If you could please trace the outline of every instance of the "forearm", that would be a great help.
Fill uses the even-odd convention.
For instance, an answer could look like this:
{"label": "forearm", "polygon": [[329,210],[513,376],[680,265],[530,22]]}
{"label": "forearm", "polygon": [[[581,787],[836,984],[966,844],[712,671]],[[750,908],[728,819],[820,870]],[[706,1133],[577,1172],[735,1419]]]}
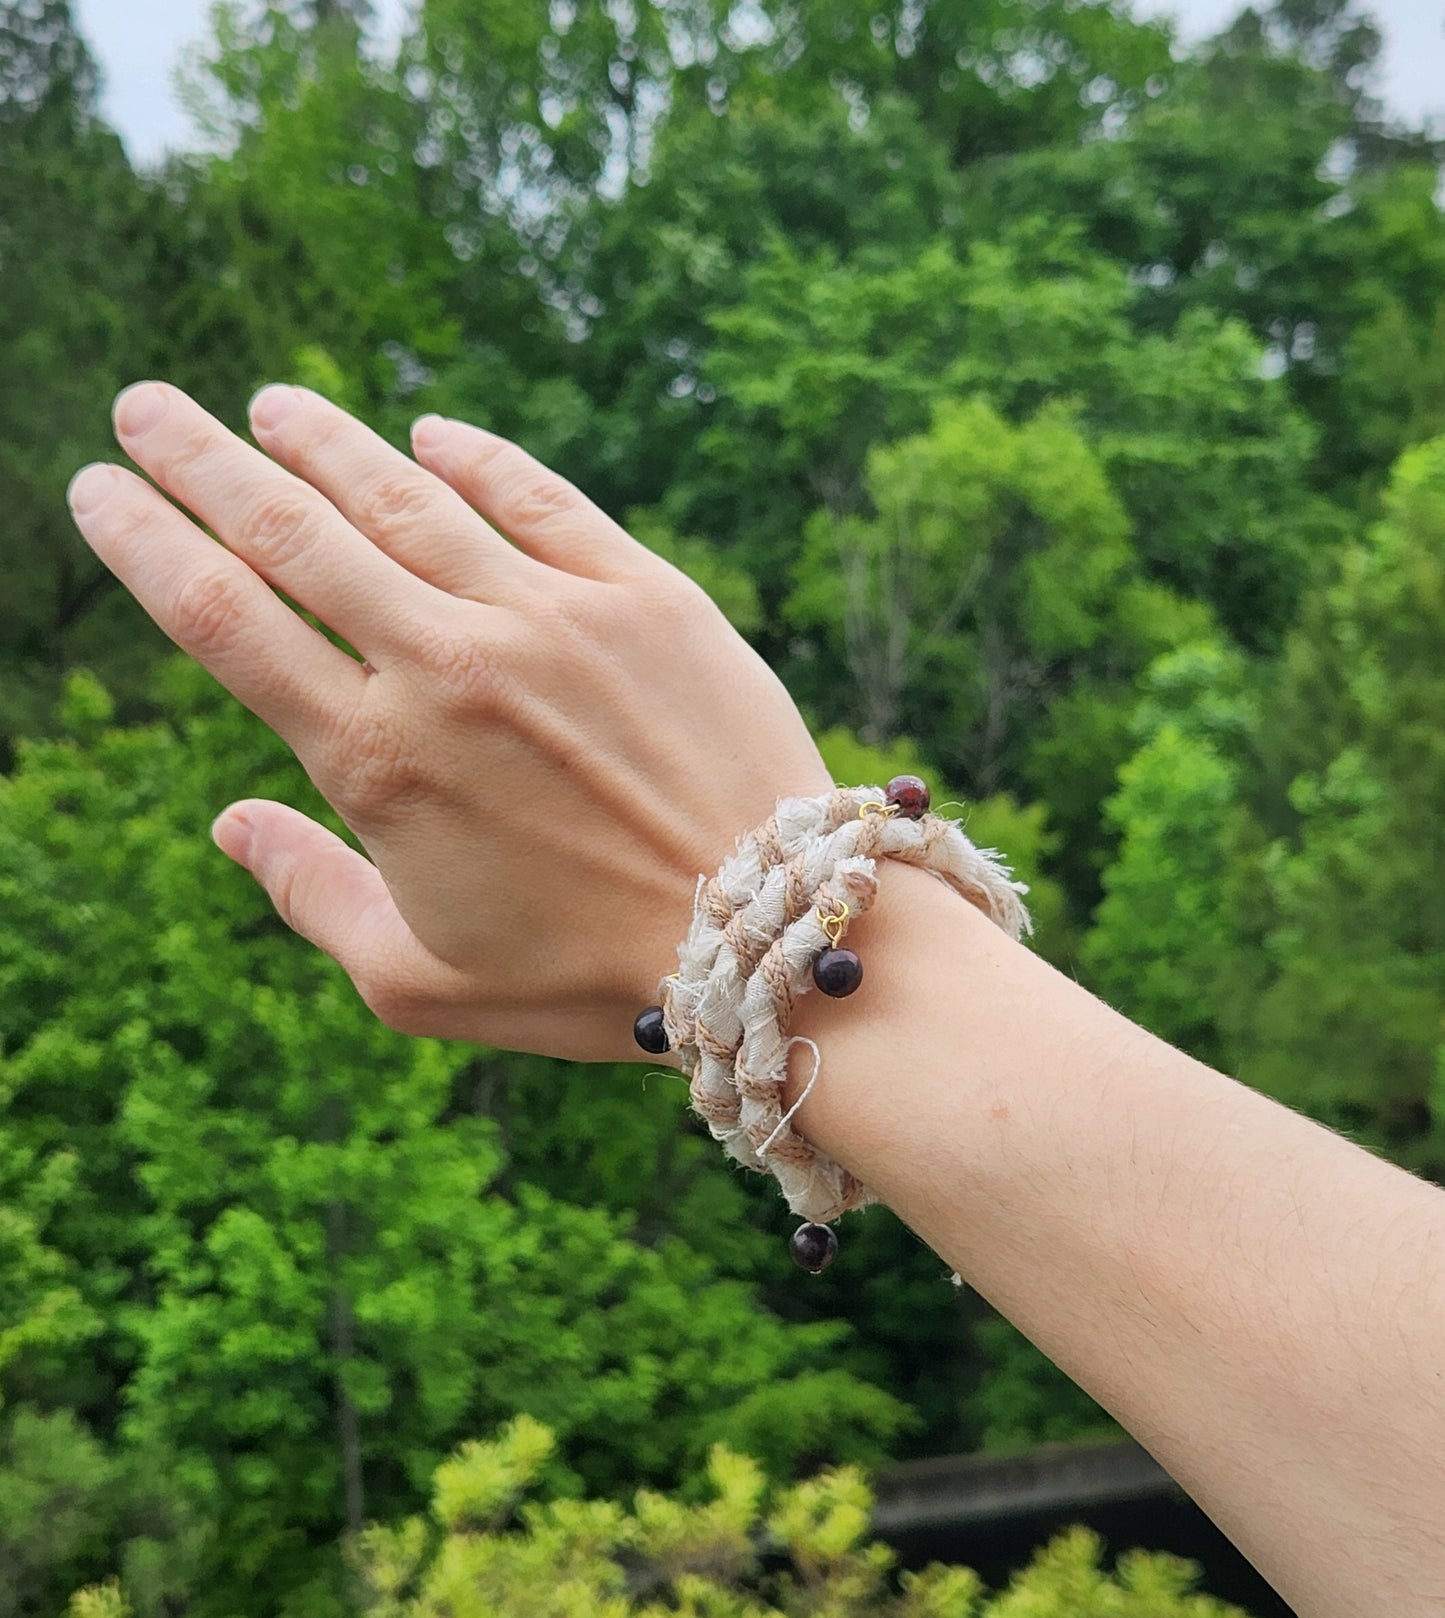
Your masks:
{"label": "forearm", "polygon": [[923,873],[890,865],[876,906],[848,935],[866,963],[865,987],[850,1001],[804,1000],[794,1024],[822,1047],[822,1077],[794,1121],[804,1134],[862,1177],[944,1258],[1143,1442],[1306,1618],[1344,1618],[1388,1608],[1398,1618],[1439,1612],[1445,1585],[1445,1194],[1166,1045],[1081,989]]}

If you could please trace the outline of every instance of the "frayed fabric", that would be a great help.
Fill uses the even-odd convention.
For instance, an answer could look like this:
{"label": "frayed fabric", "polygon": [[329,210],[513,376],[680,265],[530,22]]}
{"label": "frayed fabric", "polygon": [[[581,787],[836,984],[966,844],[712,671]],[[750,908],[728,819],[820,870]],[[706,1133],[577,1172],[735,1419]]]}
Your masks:
{"label": "frayed fabric", "polygon": [[822,1057],[812,1040],[813,1067],[806,1089],[785,1115],[781,1106],[789,1048],[800,1041],[786,1034],[797,997],[812,988],[812,964],[877,897],[879,859],[895,859],[927,870],[981,910],[1015,940],[1033,928],[1021,898],[1028,885],[1013,881],[997,850],[977,849],[956,822],[930,813],[916,820],[887,813],[881,788],[844,788],[813,798],[782,798],[770,820],[739,840],[736,851],[710,880],[699,879],[692,925],[678,951],[679,968],[659,986],[665,1028],[689,1081],[692,1104],[730,1156],[749,1169],[774,1175],[793,1213],[820,1224],[878,1199],[864,1184],[796,1133],[790,1119],[821,1076]]}

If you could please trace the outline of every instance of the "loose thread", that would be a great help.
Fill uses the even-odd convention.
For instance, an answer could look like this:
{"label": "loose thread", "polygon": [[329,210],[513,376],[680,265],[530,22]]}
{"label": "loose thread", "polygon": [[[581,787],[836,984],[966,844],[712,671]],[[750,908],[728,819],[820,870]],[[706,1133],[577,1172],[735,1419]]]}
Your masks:
{"label": "loose thread", "polygon": [[806,1036],[792,1036],[784,1042],[783,1048],[785,1052],[794,1044],[804,1044],[812,1049],[814,1057],[813,1071],[803,1090],[788,1110],[781,1118],[767,1139],[756,1151],[759,1156],[765,1155],[810,1093],[819,1075],[821,1067],[821,1053],[816,1043]]}

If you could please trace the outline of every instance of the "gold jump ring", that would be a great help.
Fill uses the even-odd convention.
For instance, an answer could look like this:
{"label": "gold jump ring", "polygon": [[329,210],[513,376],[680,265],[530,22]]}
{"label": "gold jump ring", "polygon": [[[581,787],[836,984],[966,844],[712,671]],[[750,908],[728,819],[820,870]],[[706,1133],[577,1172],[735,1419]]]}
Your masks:
{"label": "gold jump ring", "polygon": [[837,946],[847,919],[850,913],[850,908],[846,902],[841,902],[842,907],[840,912],[824,916],[820,912],[821,924],[833,948]]}

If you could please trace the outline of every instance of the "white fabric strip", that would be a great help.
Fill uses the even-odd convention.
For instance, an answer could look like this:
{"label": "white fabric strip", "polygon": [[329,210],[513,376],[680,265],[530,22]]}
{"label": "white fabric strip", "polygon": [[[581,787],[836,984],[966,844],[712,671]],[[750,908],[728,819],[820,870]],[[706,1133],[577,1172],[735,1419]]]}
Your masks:
{"label": "white fabric strip", "polygon": [[[792,1210],[808,1221],[825,1222],[876,1199],[868,1188],[797,1134],[781,1109],[789,1041],[786,1025],[794,998],[813,989],[812,964],[832,943],[822,915],[838,915],[846,902],[850,920],[869,909],[877,894],[877,860],[892,857],[927,869],[979,908],[1015,939],[1033,928],[1020,897],[1028,885],[1013,881],[997,850],[977,849],[956,822],[929,813],[918,820],[883,813],[884,792],[865,786],[809,798],[782,798],[771,821],[744,836],[712,881],[699,881],[692,924],[678,951],[678,972],[662,981],[660,996],[668,1036],[690,1081],[693,1104],[730,1155],[749,1169],[774,1174]],[[826,1081],[816,1050],[811,1084]]]}

